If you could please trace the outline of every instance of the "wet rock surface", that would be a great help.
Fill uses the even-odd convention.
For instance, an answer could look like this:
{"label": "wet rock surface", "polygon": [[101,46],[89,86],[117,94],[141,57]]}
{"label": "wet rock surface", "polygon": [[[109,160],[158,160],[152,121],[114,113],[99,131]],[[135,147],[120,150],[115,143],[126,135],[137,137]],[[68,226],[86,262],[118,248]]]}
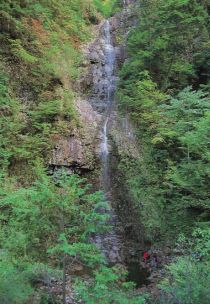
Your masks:
{"label": "wet rock surface", "polygon": [[[107,81],[107,69],[109,69],[109,65],[106,60],[107,56],[107,43],[106,38],[104,35],[104,21],[103,21],[97,28],[98,33],[95,41],[91,43],[84,47],[85,61],[86,74],[82,77],[80,86],[83,93],[87,94],[89,89],[88,99],[93,108],[100,113],[106,112],[108,104],[107,93],[108,85],[110,90],[110,81]],[[110,33],[110,43],[113,47],[113,51],[116,57],[112,82],[115,83],[117,80],[117,74],[120,66],[122,65],[126,58],[126,53],[125,48],[126,42],[126,38],[131,28],[134,26],[135,22],[134,14],[133,10],[128,6],[136,1],[127,1],[124,5],[124,9],[119,13],[115,15],[109,19]],[[114,95],[114,83],[112,89]]]}

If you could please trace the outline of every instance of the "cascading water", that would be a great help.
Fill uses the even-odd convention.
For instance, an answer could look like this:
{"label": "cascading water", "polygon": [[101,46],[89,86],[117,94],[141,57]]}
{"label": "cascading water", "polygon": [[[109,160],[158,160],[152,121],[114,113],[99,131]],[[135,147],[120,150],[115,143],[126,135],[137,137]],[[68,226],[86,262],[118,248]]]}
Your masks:
{"label": "cascading water", "polygon": [[[106,111],[104,116],[104,120],[101,131],[102,135],[101,138],[100,151],[102,166],[101,184],[105,192],[107,200],[110,200],[110,189],[111,191],[109,168],[109,150],[108,135],[109,121],[110,121],[113,108],[115,88],[116,88],[115,81],[116,83],[115,70],[116,55],[114,46],[112,45],[111,38],[110,22],[106,20],[103,25],[103,37],[104,41],[103,44],[104,62],[103,81],[104,85],[105,97],[104,103],[106,104]],[[106,211],[109,215],[110,218],[107,224],[111,226],[110,232],[96,234],[93,238],[93,242],[98,246],[105,256],[108,262],[112,264],[116,263],[121,262],[120,247],[120,242],[116,230],[117,218],[110,205],[110,210]],[[101,212],[105,212],[102,209]]]}
{"label": "cascading water", "polygon": [[[149,273],[139,265],[139,255],[141,251],[143,239],[141,232],[135,221],[133,224],[133,215],[136,216],[136,213],[124,186],[123,180],[121,185],[118,180],[119,175],[118,166],[118,156],[119,148],[126,152],[130,156],[134,158],[138,157],[138,151],[135,145],[135,138],[130,124],[128,115],[123,119],[118,117],[114,101],[114,96],[116,88],[117,71],[125,59],[125,46],[117,43],[118,27],[126,38],[130,30],[136,23],[133,14],[132,6],[138,0],[122,0],[121,4],[123,8],[122,12],[105,21],[99,28],[99,32],[93,44],[89,45],[86,51],[87,57],[90,63],[90,68],[86,78],[86,82],[87,88],[91,89],[88,100],[93,110],[98,114],[98,124],[102,120],[100,132],[100,137],[96,134],[96,144],[100,138],[100,141],[96,148],[97,155],[100,156],[102,172],[101,173],[101,187],[104,191],[109,208],[100,207],[96,210],[102,214],[109,217],[106,224],[111,228],[108,232],[99,232],[91,236],[91,242],[95,244],[105,256],[108,263],[112,265],[119,263],[123,264],[127,266],[129,275],[128,279],[135,282],[139,286],[146,284]],[[112,133],[112,142],[109,138],[109,133]]]}
{"label": "cascading water", "polygon": [[104,69],[105,79],[105,86],[106,100],[105,102],[107,106],[104,123],[103,124],[102,132],[101,151],[101,157],[103,168],[103,172],[101,180],[103,188],[104,188],[105,192],[108,192],[110,187],[109,180],[109,166],[108,162],[109,158],[108,135],[108,130],[110,117],[112,110],[113,106],[115,87],[116,89],[114,71],[116,58],[115,49],[111,43],[110,24],[108,20],[106,20],[103,27],[104,31],[104,49],[105,65]]}

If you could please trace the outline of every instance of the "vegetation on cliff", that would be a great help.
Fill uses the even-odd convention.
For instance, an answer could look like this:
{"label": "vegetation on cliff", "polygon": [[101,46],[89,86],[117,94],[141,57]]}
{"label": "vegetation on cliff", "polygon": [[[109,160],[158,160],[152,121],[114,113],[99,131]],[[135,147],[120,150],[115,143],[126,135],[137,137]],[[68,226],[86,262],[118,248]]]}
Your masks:
{"label": "vegetation on cliff", "polygon": [[171,237],[180,232],[191,230],[191,225],[208,226],[210,202],[209,191],[209,121],[210,105],[209,94],[210,76],[208,67],[209,63],[209,23],[208,6],[205,2],[195,1],[158,1],[140,1],[139,18],[139,26],[131,32],[128,41],[128,49],[129,59],[122,68],[119,89],[120,108],[130,114],[138,136],[141,150],[141,158],[134,168],[128,168],[128,184],[137,202],[140,202],[141,214],[146,227],[147,235],[150,239],[155,240]]}
{"label": "vegetation on cliff", "polygon": [[81,58],[79,46],[91,37],[91,24],[97,23],[101,17],[92,1],[41,1],[37,2],[28,0],[22,1],[1,1],[0,8],[0,18],[1,32],[0,36],[1,46],[1,73],[0,77],[1,113],[1,165],[5,173],[18,176],[23,183],[27,181],[21,177],[27,175],[29,181],[36,179],[34,168],[37,159],[46,160],[54,142],[61,134],[68,134],[77,123],[77,116],[73,101],[75,95],[74,82],[79,74],[79,65]]}
{"label": "vegetation on cliff", "polygon": [[1,304],[46,303],[60,303],[61,299],[51,292],[51,279],[56,279],[63,284],[63,296],[62,303],[66,303],[66,275],[76,263],[83,264],[92,276],[91,289],[95,289],[94,296],[89,292],[90,286],[86,286],[86,282],[77,282],[75,287],[78,291],[79,298],[89,303],[101,302],[99,303],[132,303],[136,303],[138,296],[133,301],[131,297],[132,286],[120,280],[126,274],[121,270],[108,268],[104,258],[95,245],[90,242],[91,234],[109,229],[106,224],[108,215],[99,213],[95,210],[108,208],[102,193],[91,191],[86,181],[74,175],[70,177],[61,171],[49,177],[48,162],[52,148],[60,136],[70,135],[72,130],[80,124],[74,101],[76,94],[76,80],[82,71],[80,65],[82,58],[80,46],[92,37],[92,29],[104,16],[110,15],[112,10],[117,8],[116,3],[112,1],[73,0],[51,1],[17,0],[13,1],[0,1],[0,40],[1,44],[0,59],[0,164],[1,171],[0,182],[0,206],[1,210],[0,225],[0,300]]}
{"label": "vegetation on cliff", "polygon": [[[50,176],[48,168],[50,154],[55,143],[61,136],[68,136],[81,124],[74,102],[78,90],[76,81],[82,73],[82,60],[81,45],[91,39],[93,26],[99,23],[102,18],[118,11],[122,1],[100,0],[38,0],[1,0],[0,7],[0,168],[0,303],[5,304],[32,304],[66,303],[67,293],[67,273],[73,271],[74,264],[82,266],[88,274],[88,279],[74,279],[76,293],[73,295],[88,304],[109,304],[178,303],[186,304],[209,303],[209,214],[210,210],[209,181],[210,93],[210,74],[209,5],[207,0],[138,0],[135,8],[139,25],[129,33],[127,49],[129,57],[120,73],[118,97],[120,110],[131,118],[137,137],[141,156],[138,160],[122,159],[119,167],[126,179],[126,187],[140,215],[139,222],[144,225],[147,239],[155,244],[168,242],[179,249],[180,258],[168,267],[166,279],[161,283],[161,296],[151,300],[148,296],[140,296],[133,288],[133,284],[126,282],[126,273],[122,267],[109,267],[98,248],[90,242],[92,234],[107,231],[107,214],[96,210],[107,210],[108,206],[101,192],[94,192],[85,180],[73,174],[69,176],[61,170]],[[63,300],[52,292],[52,283],[56,285],[56,280],[63,283]]]}
{"label": "vegetation on cliff", "polygon": [[[120,111],[129,116],[133,124],[139,145],[140,153],[140,159],[132,160],[122,157],[120,169],[126,176],[126,183],[130,196],[134,199],[139,215],[139,219],[145,228],[146,238],[158,246],[165,244],[180,248],[177,244],[178,239],[187,238],[187,242],[180,250],[179,254],[187,256],[186,260],[180,260],[169,267],[170,273],[170,279],[162,285],[165,292],[157,303],[208,303],[209,295],[200,285],[202,280],[209,282],[209,243],[210,189],[209,152],[210,126],[210,75],[209,71],[210,57],[210,27],[210,9],[208,1],[184,0],[164,0],[150,1],[138,0],[139,7],[137,11],[138,25],[130,32],[127,45],[128,59],[123,66],[120,76],[118,95]],[[199,241],[199,246],[194,245]]]}

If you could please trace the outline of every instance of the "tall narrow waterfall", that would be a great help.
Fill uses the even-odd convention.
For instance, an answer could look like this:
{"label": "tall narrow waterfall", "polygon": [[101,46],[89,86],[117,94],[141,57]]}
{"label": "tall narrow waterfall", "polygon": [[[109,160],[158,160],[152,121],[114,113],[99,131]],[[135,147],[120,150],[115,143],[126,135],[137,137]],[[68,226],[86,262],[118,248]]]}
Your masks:
{"label": "tall narrow waterfall", "polygon": [[[103,88],[105,95],[103,102],[106,106],[102,128],[101,132],[102,132],[100,148],[100,152],[102,165],[101,184],[104,191],[107,199],[110,200],[110,192],[111,186],[110,182],[109,165],[109,146],[108,142],[109,124],[113,108],[114,99],[114,95],[116,86],[115,66],[116,58],[115,49],[112,43],[110,26],[110,22],[106,20],[103,25],[103,46],[104,62],[102,74],[102,78]],[[110,219],[108,224],[111,226],[111,230],[108,232],[95,235],[93,240],[95,243],[101,250],[107,259],[108,262],[112,263],[116,263],[121,261],[120,250],[120,242],[116,232],[117,217],[111,207],[111,202],[109,200],[110,207],[109,215]]]}
{"label": "tall narrow waterfall", "polygon": [[110,25],[109,21],[106,20],[103,27],[104,31],[104,49],[105,65],[104,69],[105,91],[106,97],[105,95],[106,103],[107,107],[104,121],[102,131],[101,154],[102,163],[103,167],[102,181],[102,185],[104,188],[105,192],[108,192],[110,187],[109,178],[109,165],[108,161],[109,156],[108,137],[108,131],[110,116],[112,111],[114,98],[115,88],[115,76],[114,74],[116,57],[115,50],[111,42]]}

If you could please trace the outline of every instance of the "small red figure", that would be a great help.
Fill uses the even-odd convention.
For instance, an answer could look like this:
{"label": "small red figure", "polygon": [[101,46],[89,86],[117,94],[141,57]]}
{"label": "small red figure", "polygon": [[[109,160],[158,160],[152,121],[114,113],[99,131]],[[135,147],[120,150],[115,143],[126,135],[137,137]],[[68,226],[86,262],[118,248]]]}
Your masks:
{"label": "small red figure", "polygon": [[144,252],[143,256],[145,264],[148,260],[149,260],[150,256],[148,252]]}

